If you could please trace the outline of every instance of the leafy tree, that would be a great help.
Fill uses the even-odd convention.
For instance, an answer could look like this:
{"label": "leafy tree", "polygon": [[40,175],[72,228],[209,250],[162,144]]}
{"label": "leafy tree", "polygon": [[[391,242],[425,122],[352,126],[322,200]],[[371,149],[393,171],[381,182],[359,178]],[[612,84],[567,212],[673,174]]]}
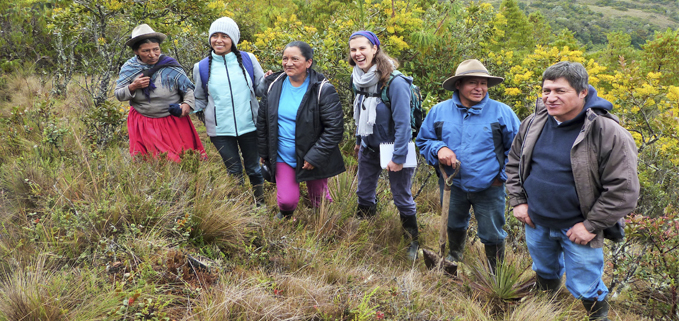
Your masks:
{"label": "leafy tree", "polygon": [[639,59],[639,52],[631,45],[631,36],[628,34],[621,31],[609,33],[607,36],[608,42],[606,49],[601,52],[599,61],[610,68],[614,69],[620,66],[621,60],[628,61],[635,61]]}
{"label": "leafy tree", "polygon": [[532,24],[522,10],[520,9],[516,0],[503,0],[501,4],[499,12],[493,21],[493,27],[494,35],[490,40],[488,44],[488,50],[492,52],[498,52],[501,50],[508,50],[517,51],[520,53],[529,53],[535,45],[535,38],[525,36],[534,34],[534,29]]}
{"label": "leafy tree", "polygon": [[664,84],[679,86],[679,30],[672,30],[668,28],[665,32],[658,32],[653,40],[646,43],[643,47],[644,68],[649,71],[658,72],[662,72],[661,79]]}
{"label": "leafy tree", "polygon": [[[538,46],[535,50],[518,64],[512,66],[505,75],[505,82],[497,86],[497,91],[500,95],[499,100],[505,102],[514,109],[521,120],[534,112],[535,101],[541,94],[542,74],[546,68],[560,61],[572,61],[582,63],[587,69],[590,75],[590,82],[596,85],[598,82],[597,74],[606,69],[594,61],[585,57],[583,51],[576,48],[572,49],[567,46],[561,47],[546,47]],[[490,58],[497,61],[505,59],[503,56],[495,55]]]}
{"label": "leafy tree", "polygon": [[43,66],[53,63],[50,59],[50,51],[51,41],[50,36],[45,27],[47,23],[45,18],[50,9],[46,4],[23,0],[9,0],[0,3],[0,47],[0,67],[8,71],[13,69],[18,66],[20,61],[35,63],[41,62]]}
{"label": "leafy tree", "polygon": [[[185,28],[199,27],[193,30],[205,30],[210,22],[218,16],[219,12],[211,8],[208,0],[198,0],[185,3],[178,0],[142,1],[126,0],[117,1],[98,0],[75,0],[61,4],[53,9],[49,28],[61,42],[57,46],[59,62],[58,66],[68,66],[74,63],[82,67],[77,71],[85,73],[87,81],[82,85],[91,96],[96,107],[110,97],[112,83],[121,65],[131,54],[124,44],[129,38],[132,28],[141,23],[148,23],[156,30],[168,34],[170,40],[163,44],[163,50],[169,50],[179,44],[174,38],[174,34],[181,34]],[[195,59],[188,60],[181,56],[176,58],[185,65],[191,64]],[[68,73],[73,71],[59,69],[57,73]],[[65,89],[65,84],[60,85]]]}
{"label": "leafy tree", "polygon": [[532,27],[532,34],[536,44],[541,45],[545,45],[549,43],[552,36],[552,31],[551,27],[546,20],[544,16],[540,11],[537,11],[529,14],[528,19]]}
{"label": "leafy tree", "polygon": [[415,82],[425,91],[427,98],[424,105],[425,111],[440,100],[450,98],[450,93],[442,89],[441,84],[444,80],[454,74],[458,64],[465,59],[486,57],[485,51],[480,43],[492,37],[493,32],[491,24],[494,14],[494,9],[490,4],[473,2],[464,7],[452,2],[442,2],[428,10],[425,16],[424,29],[416,31],[410,39],[413,45],[411,57],[406,57],[402,62],[406,72],[415,76]]}
{"label": "leafy tree", "polygon": [[553,41],[548,46],[555,47],[560,47],[577,48],[584,51],[584,50],[576,38],[575,33],[567,29],[561,29],[558,34],[553,37]]}

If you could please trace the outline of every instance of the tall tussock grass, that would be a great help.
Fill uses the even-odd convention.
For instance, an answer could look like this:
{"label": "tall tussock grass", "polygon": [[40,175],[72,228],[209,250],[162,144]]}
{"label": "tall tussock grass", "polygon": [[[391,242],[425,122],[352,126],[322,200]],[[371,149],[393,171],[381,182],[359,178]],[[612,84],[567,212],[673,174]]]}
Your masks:
{"label": "tall tussock grass", "polygon": [[[9,101],[0,102],[0,113],[7,118],[0,127],[0,320],[244,320],[576,320],[585,314],[576,304],[560,305],[535,291],[528,291],[532,277],[528,255],[520,246],[515,253],[508,249],[507,262],[497,277],[489,274],[472,231],[469,254],[461,269],[462,281],[426,270],[421,259],[411,263],[405,256],[408,245],[385,176],[378,185],[378,215],[369,219],[356,218],[356,161],[349,153],[354,142],[346,144],[347,171],[328,180],[333,202],[323,202],[320,208],[311,208],[309,200],[302,199],[291,220],[274,220],[277,209],[274,185],[266,183],[266,206],[256,208],[251,188],[228,176],[221,159],[207,139],[202,123],[194,121],[209,155],[204,159],[193,153],[186,153],[180,165],[160,158],[130,157],[123,129],[117,139],[94,140],[82,118],[91,117],[86,111],[95,107],[81,96],[76,79],[63,97],[45,95],[51,90],[47,82],[29,74],[8,77]],[[423,164],[414,178],[413,193],[423,189],[417,199],[421,246],[437,249],[440,212],[437,177]],[[36,131],[40,118],[54,126]]]}
{"label": "tall tussock grass", "polygon": [[6,273],[0,282],[0,320],[29,320],[34,321],[79,320],[104,320],[107,312],[115,307],[118,303],[112,291],[101,291],[100,282],[95,274],[90,271],[56,266],[49,262],[45,255],[40,255],[27,262],[14,262],[11,266],[12,271]]}
{"label": "tall tussock grass", "polygon": [[192,218],[195,224],[195,229],[192,233],[193,237],[197,237],[207,243],[214,244],[223,249],[234,250],[244,245],[246,238],[246,228],[256,222],[252,205],[252,194],[236,184],[236,180],[230,177],[218,179],[204,175],[199,175],[195,184],[195,196],[191,203],[192,213]]}

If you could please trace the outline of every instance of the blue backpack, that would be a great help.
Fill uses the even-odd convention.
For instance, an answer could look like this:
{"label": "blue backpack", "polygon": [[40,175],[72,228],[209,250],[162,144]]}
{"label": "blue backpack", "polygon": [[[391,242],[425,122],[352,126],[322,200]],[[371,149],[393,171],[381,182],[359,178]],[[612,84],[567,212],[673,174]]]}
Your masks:
{"label": "blue backpack", "polygon": [[[207,85],[209,78],[209,57],[206,57],[199,62],[199,73],[202,85],[203,90],[207,95]],[[244,51],[240,51],[242,59],[243,66],[249,75],[251,79],[251,83],[255,86],[255,81],[254,70],[252,62],[250,57],[248,53]]]}

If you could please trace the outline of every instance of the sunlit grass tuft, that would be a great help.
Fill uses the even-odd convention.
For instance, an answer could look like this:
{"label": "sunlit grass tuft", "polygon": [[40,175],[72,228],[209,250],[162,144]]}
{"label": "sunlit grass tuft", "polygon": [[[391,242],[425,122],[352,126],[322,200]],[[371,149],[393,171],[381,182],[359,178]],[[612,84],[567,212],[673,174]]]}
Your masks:
{"label": "sunlit grass tuft", "polygon": [[[191,232],[193,237],[199,238],[206,243],[215,244],[224,249],[234,250],[242,246],[245,241],[245,228],[254,222],[252,200],[249,191],[245,191],[236,184],[236,180],[229,177],[224,177],[218,180],[211,182],[203,176],[199,176],[196,183],[196,195],[192,205],[186,209],[192,209],[193,215],[188,210],[184,216],[195,221],[195,230]],[[180,216],[178,220],[185,219]]]}
{"label": "sunlit grass tuft", "polygon": [[97,278],[89,269],[79,270],[66,267],[59,267],[47,262],[45,255],[41,255],[28,262],[15,262],[12,273],[7,273],[0,283],[0,319],[13,320],[104,320],[107,312],[118,304],[113,292],[99,288]]}

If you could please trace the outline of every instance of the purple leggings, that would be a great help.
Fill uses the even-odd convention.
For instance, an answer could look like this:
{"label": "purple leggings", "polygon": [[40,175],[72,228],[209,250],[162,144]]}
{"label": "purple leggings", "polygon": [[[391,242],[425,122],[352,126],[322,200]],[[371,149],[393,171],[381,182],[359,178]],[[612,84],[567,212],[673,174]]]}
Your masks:
{"label": "purple leggings", "polygon": [[[283,162],[276,162],[276,177],[277,199],[279,209],[283,211],[294,211],[297,207],[299,201],[300,193],[299,183],[296,182],[295,169]],[[319,207],[321,203],[321,199],[324,193],[327,201],[332,202],[332,200],[327,185],[328,178],[306,181],[308,193],[310,199],[313,207]]]}

